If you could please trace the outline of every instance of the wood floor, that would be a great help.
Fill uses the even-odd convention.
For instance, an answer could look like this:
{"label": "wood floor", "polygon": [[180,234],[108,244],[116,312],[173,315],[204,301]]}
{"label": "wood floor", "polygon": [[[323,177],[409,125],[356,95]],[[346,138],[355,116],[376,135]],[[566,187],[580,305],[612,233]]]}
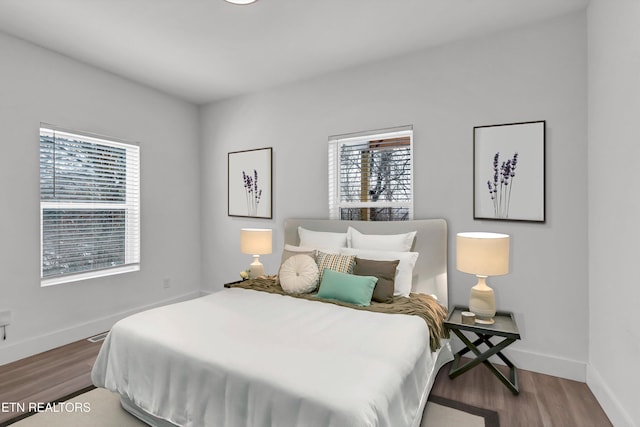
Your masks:
{"label": "wood floor", "polygon": [[[518,369],[519,395],[514,395],[483,365],[478,366],[452,380],[447,376],[451,364],[447,364],[439,371],[431,393],[440,396],[478,407],[496,411],[499,415],[501,427],[607,427],[612,425],[599,404],[585,383],[560,378]],[[497,367],[508,377],[508,370],[503,366]]]}
{"label": "wood floor", "polygon": [[22,413],[8,410],[11,403],[48,402],[55,400],[91,385],[90,373],[102,343],[92,343],[86,340],[82,340],[15,362],[0,366],[0,424]]}
{"label": "wood floor", "polygon": [[[474,406],[493,410],[499,413],[501,427],[607,427],[611,424],[586,384],[518,369],[521,395],[515,396],[484,366],[479,366],[453,380],[448,379],[449,364],[440,370],[433,387],[432,394],[469,404]],[[10,402],[49,402],[91,385],[90,372],[101,345],[83,340],[0,367],[0,404]],[[0,406],[0,425],[19,414],[6,411],[6,407]]]}

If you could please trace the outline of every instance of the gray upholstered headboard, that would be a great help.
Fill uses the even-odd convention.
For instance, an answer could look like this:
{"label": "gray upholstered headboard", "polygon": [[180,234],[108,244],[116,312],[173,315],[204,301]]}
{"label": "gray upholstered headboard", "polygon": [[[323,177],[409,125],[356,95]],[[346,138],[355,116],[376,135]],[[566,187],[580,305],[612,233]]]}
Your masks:
{"label": "gray upholstered headboard", "polygon": [[439,303],[448,307],[447,272],[447,222],[443,219],[434,219],[403,221],[352,221],[309,219],[287,219],[284,225],[284,244],[299,245],[298,226],[315,231],[346,232],[349,225],[366,234],[396,234],[417,231],[416,237],[411,251],[420,253],[419,257],[414,268],[413,285],[413,292],[437,295]]}

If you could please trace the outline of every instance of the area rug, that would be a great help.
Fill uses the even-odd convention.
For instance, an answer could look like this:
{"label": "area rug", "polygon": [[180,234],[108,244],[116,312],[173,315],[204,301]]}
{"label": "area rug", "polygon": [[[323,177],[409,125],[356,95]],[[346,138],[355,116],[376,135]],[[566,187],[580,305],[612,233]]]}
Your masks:
{"label": "area rug", "polygon": [[452,400],[437,396],[431,395],[428,400],[420,427],[430,427],[434,426],[441,427],[499,427],[499,416],[497,412],[490,410],[476,407]]}
{"label": "area rug", "polygon": [[[68,398],[61,399],[55,405],[40,407],[38,412],[22,416],[1,425],[16,427],[143,427],[147,425],[125,411],[120,405],[119,397],[115,394],[102,388],[93,388],[87,391],[86,389]],[[435,396],[430,396],[420,427],[499,427],[497,413]]]}

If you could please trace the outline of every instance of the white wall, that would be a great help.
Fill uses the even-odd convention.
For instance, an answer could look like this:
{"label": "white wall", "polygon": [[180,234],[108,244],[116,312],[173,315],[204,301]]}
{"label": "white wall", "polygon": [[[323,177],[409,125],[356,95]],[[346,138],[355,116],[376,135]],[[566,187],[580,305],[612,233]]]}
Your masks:
{"label": "white wall", "polygon": [[[202,154],[202,191],[203,279],[208,289],[219,289],[224,282],[238,279],[238,272],[249,264],[251,258],[239,253],[239,229],[247,226],[274,227],[274,254],[261,257],[268,273],[277,271],[283,239],[282,224],[287,217],[328,218],[327,136],[413,123],[415,142],[415,218],[444,217],[450,226],[449,255],[452,261],[454,233],[471,230],[505,232],[512,235],[512,272],[507,276],[492,278],[499,308],[515,311],[523,339],[509,352],[522,368],[580,380],[585,380],[587,355],[587,181],[586,17],[584,12],[523,28],[444,46],[209,105],[201,110]],[[547,120],[547,223],[537,224],[472,220],[472,131],[474,126],[531,120]],[[274,147],[274,220],[232,218],[227,216],[227,152],[262,147]],[[449,265],[449,303],[466,305],[475,278],[457,271]]]}
{"label": "white wall", "polygon": [[640,181],[638,177],[637,160],[640,156],[640,55],[640,3],[636,0],[592,0],[588,13],[589,131],[589,286],[590,290],[589,313],[589,358],[588,383],[615,426],[640,426],[640,410],[637,386],[640,382],[640,369],[637,360],[640,349],[640,331],[637,312],[640,296],[637,267],[640,250]]}
{"label": "white wall", "polygon": [[[0,143],[1,148],[0,177],[0,307],[13,310],[13,322],[7,329],[8,340],[0,342],[0,364],[54,347],[106,330],[117,318],[145,307],[200,294],[200,217],[198,161],[199,139],[196,107],[0,33],[0,50],[2,58],[0,69]],[[41,288],[39,276],[39,122],[135,141],[141,143],[141,169],[142,248],[141,271],[86,281]],[[163,289],[162,282],[165,277],[171,278],[171,289]]]}

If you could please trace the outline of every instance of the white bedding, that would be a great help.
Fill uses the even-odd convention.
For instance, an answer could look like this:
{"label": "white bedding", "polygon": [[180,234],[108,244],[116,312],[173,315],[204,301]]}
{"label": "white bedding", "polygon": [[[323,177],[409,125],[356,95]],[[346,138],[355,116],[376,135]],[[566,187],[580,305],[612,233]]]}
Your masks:
{"label": "white bedding", "polygon": [[93,384],[118,392],[149,413],[178,425],[193,426],[275,426],[299,427],[390,426],[397,427],[418,425],[425,392],[434,370],[435,354],[430,352],[427,324],[417,316],[395,315],[354,310],[329,304],[236,288],[224,290],[208,296],[143,312],[122,320],[114,326],[104,343],[92,372]]}

